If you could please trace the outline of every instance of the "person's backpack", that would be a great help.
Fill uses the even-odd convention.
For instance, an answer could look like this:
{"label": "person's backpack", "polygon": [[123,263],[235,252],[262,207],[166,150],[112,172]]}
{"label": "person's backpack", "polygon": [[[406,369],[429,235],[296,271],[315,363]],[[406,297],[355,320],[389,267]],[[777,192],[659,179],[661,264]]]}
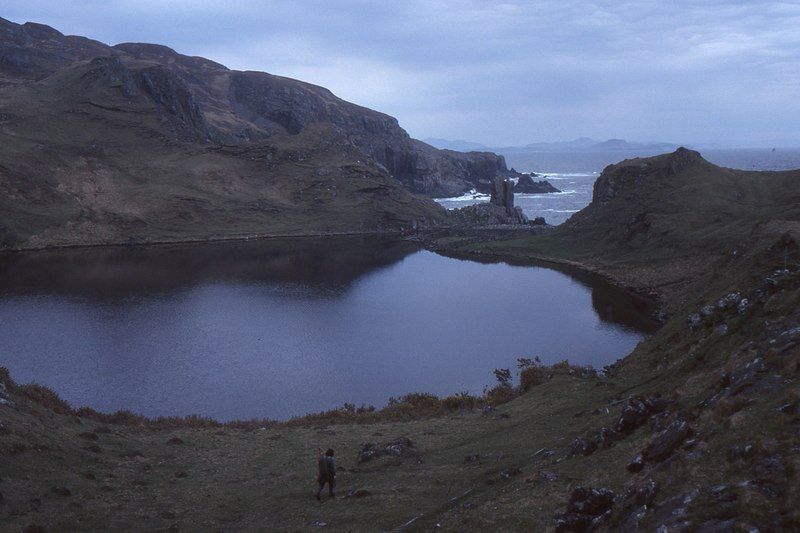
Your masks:
{"label": "person's backpack", "polygon": [[318,477],[318,481],[321,482],[330,478],[330,472],[326,458],[324,455],[320,455],[318,459],[318,470],[319,468]]}

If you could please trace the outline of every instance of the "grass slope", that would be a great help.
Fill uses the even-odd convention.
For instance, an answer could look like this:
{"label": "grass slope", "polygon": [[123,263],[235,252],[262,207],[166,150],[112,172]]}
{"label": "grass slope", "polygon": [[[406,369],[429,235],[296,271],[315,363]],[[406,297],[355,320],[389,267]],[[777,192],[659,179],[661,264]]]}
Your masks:
{"label": "grass slope", "polygon": [[[561,370],[543,370],[544,381],[492,411],[411,409],[361,414],[344,410],[283,425],[216,427],[198,421],[167,426],[113,423],[70,411],[37,390],[11,386],[9,395],[18,407],[0,406],[1,527],[12,530],[38,525],[50,530],[229,530],[431,530],[552,530],[554,513],[564,510],[572,490],[579,485],[610,488],[619,496],[604,527],[611,529],[730,531],[791,531],[800,528],[797,475],[800,459],[800,249],[797,245],[797,174],[753,174],[718,169],[690,155],[679,153],[646,160],[633,160],[605,170],[594,203],[555,232],[530,238],[481,242],[479,237],[451,236],[432,245],[455,253],[512,257],[519,260],[536,257],[581,264],[626,285],[655,292],[670,312],[663,327],[602,377]],[[669,401],[667,409],[587,455],[570,453],[576,436],[596,439],[602,428],[614,428],[630,395],[655,395]],[[369,495],[318,503],[312,498],[317,450],[335,447],[341,467],[339,495],[363,488]],[[637,474],[625,466],[674,421],[687,421],[694,435],[675,441],[664,458],[648,460]],[[412,439],[414,453],[356,463],[359,445],[401,436]],[[650,482],[655,489],[645,505],[626,493]],[[607,198],[606,178],[615,180],[614,197]],[[708,199],[679,194],[692,190]],[[733,305],[724,297],[739,292]],[[699,313],[691,328],[686,317]],[[184,444],[168,444],[177,436]]]}

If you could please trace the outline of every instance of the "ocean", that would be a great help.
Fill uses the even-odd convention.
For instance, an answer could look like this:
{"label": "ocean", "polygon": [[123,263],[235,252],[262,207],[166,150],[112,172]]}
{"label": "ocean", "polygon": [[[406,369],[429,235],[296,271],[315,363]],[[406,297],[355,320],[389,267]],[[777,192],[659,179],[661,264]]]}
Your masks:
{"label": "ocean", "polygon": [[[582,152],[562,153],[550,152],[504,153],[508,167],[523,172],[535,172],[548,181],[563,192],[544,194],[515,194],[515,202],[529,218],[542,217],[550,224],[557,225],[566,221],[570,216],[590,203],[594,181],[606,166],[630,158],[657,155],[653,152]],[[787,170],[800,168],[800,149],[716,149],[700,151],[703,157],[713,163],[724,167],[748,170]],[[458,208],[477,203],[489,201],[489,195],[467,194],[460,197],[434,199],[441,205],[448,209]]]}

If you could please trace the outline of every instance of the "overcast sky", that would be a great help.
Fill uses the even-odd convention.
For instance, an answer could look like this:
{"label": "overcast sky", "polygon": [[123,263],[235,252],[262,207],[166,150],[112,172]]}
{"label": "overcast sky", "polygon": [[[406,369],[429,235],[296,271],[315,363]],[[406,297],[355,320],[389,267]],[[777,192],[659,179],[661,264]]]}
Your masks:
{"label": "overcast sky", "polygon": [[293,77],[328,87],[340,97],[396,116],[412,136],[472,140],[495,146],[588,136],[600,139],[659,140],[683,143],[714,142],[725,144],[800,144],[800,2],[718,1],[578,1],[560,0],[495,2],[488,0],[284,0],[118,0],[114,1],[2,0],[0,15],[15,22],[35,21],[48,24],[65,33],[87,36],[111,44],[134,41],[165,44],[184,54],[204,56],[236,69],[258,70]]}

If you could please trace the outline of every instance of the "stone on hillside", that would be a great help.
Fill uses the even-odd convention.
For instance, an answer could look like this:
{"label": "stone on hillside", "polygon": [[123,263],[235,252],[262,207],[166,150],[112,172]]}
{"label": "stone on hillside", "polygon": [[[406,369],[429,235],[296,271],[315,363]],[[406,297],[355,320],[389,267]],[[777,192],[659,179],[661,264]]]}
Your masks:
{"label": "stone on hillside", "polygon": [[677,419],[672,422],[648,444],[642,452],[642,456],[644,460],[650,462],[663,460],[670,456],[677,447],[687,438],[692,435],[693,431],[689,424],[685,420]]}
{"label": "stone on hillside", "polygon": [[184,441],[179,437],[173,437],[167,441],[167,444],[172,445],[180,445],[184,444]]}
{"label": "stone on hillside", "polygon": [[572,442],[570,446],[570,455],[582,455],[587,456],[592,454],[597,448],[597,443],[592,440],[582,437],[576,437]]}
{"label": "stone on hillside", "polygon": [[365,489],[357,489],[346,492],[345,498],[361,498],[366,497],[372,495],[369,491]]}
{"label": "stone on hillside", "polygon": [[641,453],[639,453],[633,458],[627,466],[627,470],[634,473],[639,472],[644,469],[644,460]]}
{"label": "stone on hillside", "polygon": [[554,520],[555,530],[560,532],[565,531],[589,531],[597,527],[610,517],[613,508],[615,496],[614,492],[604,488],[580,487],[574,489],[569,500],[566,513],[555,514]]}
{"label": "stone on hillside", "polygon": [[400,456],[409,455],[410,449],[414,447],[411,440],[405,437],[399,437],[379,445],[376,443],[365,443],[361,445],[357,458],[358,463],[366,462],[375,458],[387,455]]}

